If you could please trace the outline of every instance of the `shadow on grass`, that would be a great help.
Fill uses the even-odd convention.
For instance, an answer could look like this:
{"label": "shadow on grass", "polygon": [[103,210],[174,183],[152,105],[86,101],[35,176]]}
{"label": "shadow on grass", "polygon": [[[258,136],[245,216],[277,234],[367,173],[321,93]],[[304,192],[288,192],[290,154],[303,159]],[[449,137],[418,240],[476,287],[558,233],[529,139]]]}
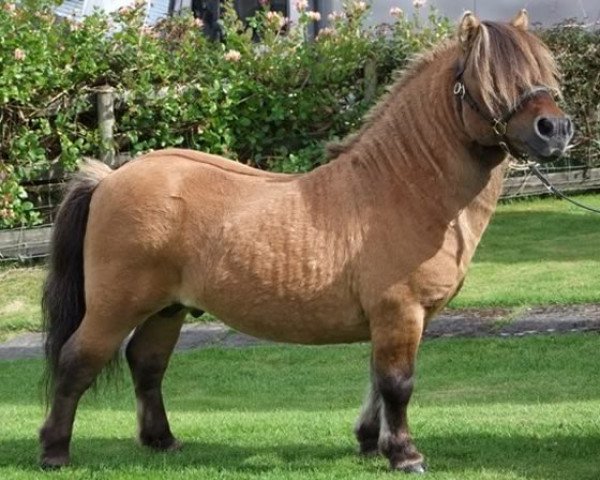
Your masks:
{"label": "shadow on grass", "polygon": [[528,212],[500,212],[496,214],[485,235],[475,257],[475,262],[506,263],[557,261],[600,260],[600,255],[595,243],[592,239],[597,237],[600,226],[600,216],[586,215],[540,211]]}
{"label": "shadow on grass", "polygon": [[[158,470],[168,475],[171,470],[174,474],[182,469],[205,468],[215,469],[223,474],[230,473],[260,474],[280,470],[299,473],[337,471],[341,462],[354,473],[382,473],[388,468],[384,458],[364,459],[355,454],[352,447],[315,444],[311,445],[290,443],[272,446],[242,445],[184,440],[184,450],[173,453],[155,453],[139,446],[132,439],[115,439],[93,438],[75,440],[72,449],[72,466],[64,470],[68,477],[69,468],[108,472],[133,468],[139,473],[139,469]],[[417,439],[418,445],[426,456],[432,473],[447,473],[456,475],[483,470],[511,473],[531,479],[564,479],[568,478],[587,479],[597,478],[597,453],[600,449],[600,432],[591,435],[538,438],[524,435],[498,436],[491,434],[480,434],[453,436],[424,436]],[[37,463],[38,446],[34,439],[13,441],[0,440],[0,467],[9,467],[24,472],[40,472]]]}

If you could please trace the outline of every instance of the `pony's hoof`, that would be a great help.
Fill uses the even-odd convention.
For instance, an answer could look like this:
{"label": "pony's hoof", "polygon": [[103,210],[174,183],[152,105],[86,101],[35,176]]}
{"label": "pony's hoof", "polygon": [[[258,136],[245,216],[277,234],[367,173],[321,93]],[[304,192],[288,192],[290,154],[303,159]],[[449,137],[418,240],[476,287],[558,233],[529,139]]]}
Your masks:
{"label": "pony's hoof", "polygon": [[166,451],[172,452],[179,451],[183,448],[183,443],[180,441],[176,439],[174,439],[172,443],[167,447],[163,450]]}
{"label": "pony's hoof", "polygon": [[145,446],[153,450],[166,452],[177,451],[181,450],[183,445],[180,441],[173,437],[166,437],[168,438],[150,439],[140,439],[140,443]]}
{"label": "pony's hoof", "polygon": [[378,448],[377,441],[371,442],[365,441],[359,443],[358,454],[363,457],[375,457],[380,453]]}
{"label": "pony's hoof", "polygon": [[60,456],[56,457],[45,457],[41,458],[40,463],[40,468],[43,470],[57,470],[69,464],[69,460],[68,456]]}
{"label": "pony's hoof", "polygon": [[391,469],[395,471],[400,471],[405,473],[416,474],[426,474],[426,464],[422,461],[416,461],[412,460],[412,461],[408,460],[408,461],[399,462],[396,464],[391,464]]}
{"label": "pony's hoof", "polygon": [[404,473],[417,474],[425,474],[426,472],[426,467],[423,463],[419,463],[421,464],[408,465],[401,469]]}

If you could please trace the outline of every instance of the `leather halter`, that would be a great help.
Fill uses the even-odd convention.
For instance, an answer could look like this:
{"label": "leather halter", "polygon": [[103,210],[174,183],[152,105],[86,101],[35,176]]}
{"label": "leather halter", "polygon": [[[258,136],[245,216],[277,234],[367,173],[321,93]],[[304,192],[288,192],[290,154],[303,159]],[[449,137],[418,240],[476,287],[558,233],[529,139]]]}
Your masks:
{"label": "leather halter", "polygon": [[496,117],[480,107],[466,88],[464,80],[464,73],[466,66],[466,60],[457,64],[457,72],[455,76],[455,81],[453,89],[453,93],[459,101],[463,101],[482,118],[491,125],[492,130],[498,139],[498,146],[508,154],[519,160],[526,160],[528,154],[520,152],[512,146],[506,135],[508,124],[514,115],[532,99],[542,93],[552,94],[552,89],[545,86],[535,86],[520,96],[514,107],[510,108],[507,112],[500,116]]}

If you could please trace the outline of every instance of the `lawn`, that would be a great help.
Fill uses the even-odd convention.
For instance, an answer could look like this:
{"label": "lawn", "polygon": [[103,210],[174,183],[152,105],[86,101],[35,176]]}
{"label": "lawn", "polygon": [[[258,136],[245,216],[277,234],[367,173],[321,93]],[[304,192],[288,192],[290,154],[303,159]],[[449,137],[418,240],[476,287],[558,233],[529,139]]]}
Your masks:
{"label": "lawn", "polygon": [[[600,303],[600,216],[585,212],[563,201],[547,198],[531,200],[524,200],[501,204],[479,247],[462,292],[452,303],[452,308],[487,307],[493,306],[510,307],[555,304]],[[42,267],[26,268],[4,267],[0,272],[0,340],[17,331],[39,329],[39,290],[45,273]],[[593,206],[600,207],[600,194],[575,197]]]}
{"label": "lawn", "polygon": [[[64,478],[69,479],[363,479],[390,478],[384,458],[362,459],[356,455],[352,431],[367,380],[368,346],[362,345],[328,347],[269,346],[240,349],[212,349],[176,354],[165,380],[165,395],[173,430],[185,444],[182,452],[156,455],[134,443],[135,421],[133,393],[128,383],[85,397],[78,415],[72,449],[73,465],[57,473],[43,473],[38,470],[36,432],[43,415],[37,384],[41,370],[40,360],[0,362],[0,426],[0,479]],[[597,480],[600,476],[600,356],[600,335],[589,334],[505,339],[434,340],[425,343],[420,353],[416,389],[410,409],[411,425],[417,444],[428,459],[430,480],[566,480]]]}

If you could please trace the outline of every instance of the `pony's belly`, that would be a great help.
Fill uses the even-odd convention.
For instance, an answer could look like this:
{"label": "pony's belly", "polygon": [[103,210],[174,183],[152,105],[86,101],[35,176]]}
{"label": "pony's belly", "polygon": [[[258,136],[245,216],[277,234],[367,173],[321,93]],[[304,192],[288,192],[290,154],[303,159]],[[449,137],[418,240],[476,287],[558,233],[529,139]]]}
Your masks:
{"label": "pony's belly", "polygon": [[281,342],[308,344],[349,343],[370,340],[369,325],[360,310],[352,306],[323,302],[282,301],[282,299],[272,298],[263,302],[248,302],[244,305],[231,298],[218,300],[214,298],[201,302],[203,307],[222,321],[238,331],[260,338]]}

